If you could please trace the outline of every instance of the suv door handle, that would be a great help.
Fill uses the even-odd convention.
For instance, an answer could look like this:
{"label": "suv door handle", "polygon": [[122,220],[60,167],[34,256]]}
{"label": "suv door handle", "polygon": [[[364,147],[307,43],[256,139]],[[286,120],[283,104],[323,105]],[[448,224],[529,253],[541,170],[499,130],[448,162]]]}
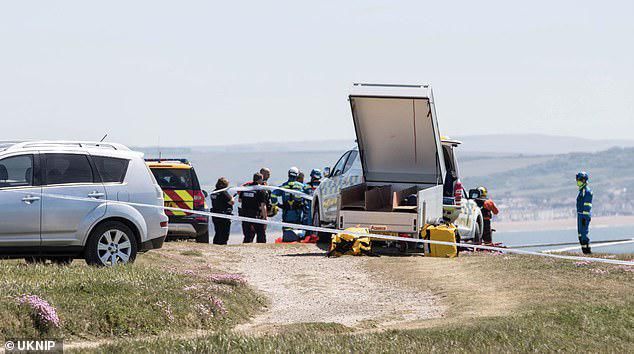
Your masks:
{"label": "suv door handle", "polygon": [[89,192],[88,197],[97,199],[105,196],[105,194],[101,192],[95,191],[94,191],[90,193]]}
{"label": "suv door handle", "polygon": [[41,198],[36,196],[30,195],[28,195],[21,199],[21,200],[27,204],[30,204],[41,199]]}

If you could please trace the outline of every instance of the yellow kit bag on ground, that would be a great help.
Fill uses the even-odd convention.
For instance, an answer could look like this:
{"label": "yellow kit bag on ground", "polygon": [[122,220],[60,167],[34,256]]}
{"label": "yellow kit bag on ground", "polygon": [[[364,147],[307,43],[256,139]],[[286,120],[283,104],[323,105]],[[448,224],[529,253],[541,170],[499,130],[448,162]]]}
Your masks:
{"label": "yellow kit bag on ground", "polygon": [[[342,255],[357,255],[355,256],[364,255],[375,256],[371,251],[371,241],[369,237],[359,237],[345,233],[341,233],[333,236],[332,239],[330,249],[327,254],[328,257],[338,257]],[[360,233],[369,233],[369,230],[365,228],[349,228],[344,231]]]}
{"label": "yellow kit bag on ground", "polygon": [[450,242],[454,245],[434,244],[425,243],[424,248],[424,252],[425,256],[434,257],[443,257],[450,258],[458,256],[458,248],[455,242],[458,240],[457,233],[457,228],[452,224],[442,224],[437,226],[431,225],[426,225],[422,232],[424,239],[436,241]]}

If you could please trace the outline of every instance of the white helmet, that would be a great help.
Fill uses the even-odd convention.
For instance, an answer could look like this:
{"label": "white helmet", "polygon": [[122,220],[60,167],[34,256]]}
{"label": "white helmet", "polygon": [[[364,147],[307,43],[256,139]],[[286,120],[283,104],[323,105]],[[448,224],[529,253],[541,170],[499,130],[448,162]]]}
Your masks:
{"label": "white helmet", "polygon": [[299,174],[299,169],[296,167],[294,166],[289,169],[288,174],[289,177],[297,177]]}

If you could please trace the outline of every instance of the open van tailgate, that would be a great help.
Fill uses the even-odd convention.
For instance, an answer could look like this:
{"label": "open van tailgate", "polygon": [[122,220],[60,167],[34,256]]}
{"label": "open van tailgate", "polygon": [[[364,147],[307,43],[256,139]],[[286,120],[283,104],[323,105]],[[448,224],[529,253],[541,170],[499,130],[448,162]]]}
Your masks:
{"label": "open van tailgate", "polygon": [[354,84],[349,97],[365,181],[384,183],[409,183],[435,185],[442,184],[445,168],[442,156],[441,143],[437,122],[431,87],[424,85],[400,85]]}

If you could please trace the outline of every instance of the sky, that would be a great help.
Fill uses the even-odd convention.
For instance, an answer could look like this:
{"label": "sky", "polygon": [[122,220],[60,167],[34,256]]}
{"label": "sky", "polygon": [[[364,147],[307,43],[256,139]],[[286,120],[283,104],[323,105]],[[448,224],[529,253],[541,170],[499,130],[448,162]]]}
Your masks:
{"label": "sky", "polygon": [[407,83],[429,83],[433,85],[440,128],[444,135],[511,134],[539,133],[607,139],[629,139],[634,131],[634,2],[628,1],[450,1],[174,1],[7,1],[0,3],[0,140],[45,139],[98,140],[107,132],[108,140],[133,145],[216,145],[273,141],[296,141],[309,145],[311,140],[355,138],[347,96],[352,82]]}

